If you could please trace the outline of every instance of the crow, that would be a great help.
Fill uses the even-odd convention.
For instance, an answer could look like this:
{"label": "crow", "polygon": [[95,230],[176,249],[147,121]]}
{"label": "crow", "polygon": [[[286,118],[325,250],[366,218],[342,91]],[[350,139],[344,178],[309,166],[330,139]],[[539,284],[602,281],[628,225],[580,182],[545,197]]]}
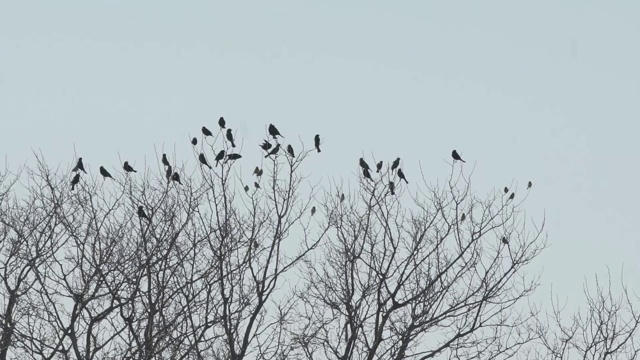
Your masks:
{"label": "crow", "polygon": [[163,153],[162,158],[162,162],[164,166],[170,166],[170,165],[167,158],[166,154]]}
{"label": "crow", "polygon": [[220,117],[218,121],[218,123],[221,129],[225,129],[225,125],[226,123],[224,118],[222,117]]}
{"label": "crow", "polygon": [[392,164],[391,169],[392,173],[395,169],[397,169],[400,163],[400,158],[398,157],[397,156],[396,160],[394,160]]}
{"label": "crow", "polygon": [[265,154],[265,158],[270,157],[268,156],[273,155],[277,153],[278,153],[278,152],[280,148],[280,144],[276,144],[276,145],[266,156]]}
{"label": "crow", "polygon": [[254,175],[257,175],[259,173],[260,169],[258,166],[256,166],[253,172]]}
{"label": "crow", "polygon": [[232,153],[227,155],[227,159],[225,160],[225,164],[228,161],[233,160],[237,160],[243,157],[242,156],[242,155],[236,153]]}
{"label": "crow", "polygon": [[383,165],[383,161],[379,161],[376,165],[376,173],[379,173],[381,170]]}
{"label": "crow", "polygon": [[232,134],[232,129],[227,129],[226,136],[227,140],[230,142],[231,142],[233,148],[237,147],[236,146],[234,142],[233,133]]}
{"label": "crow", "polygon": [[370,167],[369,166],[363,158],[361,157],[359,160],[359,164],[363,169],[370,170]]}
{"label": "crow", "polygon": [[511,192],[513,193],[509,196],[508,200],[513,200],[515,197],[515,192]]}
{"label": "crow", "polygon": [[204,126],[202,128],[202,133],[206,136],[204,137],[208,136],[212,136],[213,135],[211,131]]}
{"label": "crow", "polygon": [[256,189],[260,189],[260,184],[259,186],[258,182],[254,182],[254,185]]}
{"label": "crow", "polygon": [[343,192],[340,196],[340,200],[341,204],[345,199],[345,196]]}
{"label": "crow", "polygon": [[250,186],[246,185],[244,187],[245,192],[248,192],[249,191],[249,187]]}
{"label": "crow", "polygon": [[80,178],[80,174],[78,173],[77,172],[73,178],[72,177],[71,184],[71,190],[73,191],[75,188],[75,184],[76,186],[79,182]]}
{"label": "crow", "polygon": [[453,150],[451,154],[454,160],[458,160],[463,162],[463,163],[465,162],[460,156],[457,152],[456,150]]}
{"label": "crow", "polygon": [[173,174],[172,169],[172,167],[170,166],[168,167],[167,167],[165,175],[168,183],[170,182],[172,174]]}
{"label": "crow", "polygon": [[191,141],[191,144],[194,146],[196,146],[198,141],[196,137],[193,137]]}
{"label": "crow", "polygon": [[103,177],[103,180],[106,180],[107,177],[112,178],[113,180],[113,178],[109,172],[102,166],[100,166],[99,171],[100,169],[100,173]]}
{"label": "crow", "polygon": [[399,168],[397,172],[398,177],[403,180],[408,184],[408,182],[402,170],[402,169]]}
{"label": "crow", "polygon": [[320,135],[318,134],[316,134],[314,138],[314,144],[317,151],[319,153],[321,152],[320,145]]}
{"label": "crow", "polygon": [[391,195],[395,195],[395,183],[392,181],[390,181],[389,184],[389,190]]}
{"label": "crow", "polygon": [[212,168],[208,163],[204,154],[202,153],[200,153],[198,158],[200,163],[204,165],[205,165],[211,169]]}
{"label": "crow", "polygon": [[287,145],[287,150],[288,154],[292,157],[295,157],[295,154],[293,149],[291,145]]}
{"label": "crow", "polygon": [[270,148],[271,150],[272,144],[270,143],[266,140],[264,140],[263,144],[260,145],[261,148],[265,151],[269,151]]}
{"label": "crow", "polygon": [[533,182],[529,181],[527,187],[527,189],[530,189],[532,187],[532,183]]}
{"label": "crow", "polygon": [[277,139],[277,136],[279,136],[283,137],[280,133],[278,129],[272,124],[270,124],[268,128],[268,131],[271,136],[273,136],[274,139]]}
{"label": "crow", "polygon": [[464,222],[464,221],[466,218],[466,216],[464,212],[461,216],[460,221],[460,222]]}
{"label": "crow", "polygon": [[138,213],[139,218],[144,218],[150,221],[150,219],[147,215],[144,210],[144,208],[141,204],[138,208],[137,215]]}
{"label": "crow", "polygon": [[509,242],[506,237],[502,237],[501,241],[502,241],[503,244],[508,245],[509,243]]}
{"label": "crow", "polygon": [[123,169],[127,172],[137,172],[137,171],[133,169],[131,165],[129,165],[128,161],[125,161],[123,167]]}
{"label": "crow", "polygon": [[173,173],[173,174],[171,178],[173,181],[177,182],[181,185],[182,185],[179,174],[177,172]]}
{"label": "crow", "polygon": [[215,159],[216,163],[216,168],[218,165],[220,160],[224,159],[225,153],[225,152],[226,151],[222,150],[216,155]]}
{"label": "crow", "polygon": [[507,194],[509,190],[508,187],[504,187],[504,193]]}
{"label": "crow", "polygon": [[316,211],[316,207],[314,205],[311,209],[311,216],[312,216],[314,215]]}
{"label": "crow", "polygon": [[72,172],[76,172],[79,170],[83,171],[86,175],[87,172],[86,172],[83,164],[82,157],[79,157],[76,165],[72,170]]}
{"label": "crow", "polygon": [[363,173],[364,177],[370,180],[372,180],[372,178],[368,169],[367,168],[363,168]]}

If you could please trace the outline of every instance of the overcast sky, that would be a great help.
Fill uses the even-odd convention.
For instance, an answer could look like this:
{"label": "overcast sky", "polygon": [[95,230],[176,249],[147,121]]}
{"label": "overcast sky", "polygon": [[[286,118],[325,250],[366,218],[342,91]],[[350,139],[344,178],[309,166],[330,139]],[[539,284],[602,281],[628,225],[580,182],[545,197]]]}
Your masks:
{"label": "overcast sky", "polygon": [[617,275],[623,263],[629,282],[640,280],[638,208],[639,199],[640,31],[640,3],[636,1],[574,1],[401,1],[206,1],[0,1],[0,152],[14,170],[40,149],[52,165],[73,166],[75,148],[95,177],[99,166],[120,170],[119,155],[139,168],[156,161],[153,145],[180,158],[191,156],[189,140],[204,124],[213,130],[220,115],[238,132],[239,146],[254,151],[272,121],[289,140],[299,135],[311,147],[313,135],[320,132],[324,140],[322,158],[315,157],[317,176],[356,181],[357,159],[363,154],[391,160],[400,155],[412,187],[417,184],[420,163],[432,182],[448,177],[451,149],[457,149],[467,161],[465,171],[475,168],[473,185],[479,196],[513,183],[521,193],[529,179],[535,183],[526,205],[527,216],[539,220],[546,214],[550,247],[535,265],[545,267],[543,298],[552,282],[562,296],[581,294],[583,277],[604,272],[608,263]]}

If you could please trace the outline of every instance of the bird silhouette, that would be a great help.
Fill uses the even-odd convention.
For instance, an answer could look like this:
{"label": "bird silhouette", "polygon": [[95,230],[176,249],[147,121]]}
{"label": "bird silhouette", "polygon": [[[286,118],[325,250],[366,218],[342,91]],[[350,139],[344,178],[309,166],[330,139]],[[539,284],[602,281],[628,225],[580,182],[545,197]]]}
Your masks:
{"label": "bird silhouette", "polygon": [[506,237],[502,237],[501,242],[506,245],[510,244],[509,243],[508,239]]}
{"label": "bird silhouette", "polygon": [[150,219],[147,215],[144,210],[144,207],[141,205],[138,206],[137,215],[140,217],[138,218],[143,218],[149,221],[150,221]]}
{"label": "bird silhouette", "polygon": [[78,173],[76,173],[72,179],[71,182],[71,190],[73,191],[75,188],[75,184],[76,186],[79,182],[80,178],[80,174]]}
{"label": "bird silhouette", "polygon": [[182,185],[179,174],[176,172],[172,175],[171,179],[176,182],[180,184],[181,185]]}
{"label": "bird silhouette", "polygon": [[311,209],[311,216],[313,216],[316,212],[316,208],[314,205]]}
{"label": "bird silhouette", "polygon": [[397,156],[396,160],[394,160],[392,164],[391,169],[392,172],[397,169],[400,163],[400,158],[398,157]]}
{"label": "bird silhouette", "polygon": [[227,129],[226,136],[227,140],[231,143],[233,148],[237,147],[236,146],[234,142],[233,133],[232,134],[232,129]]}
{"label": "bird silhouette", "polygon": [[196,146],[198,142],[197,138],[195,137],[193,137],[191,141],[191,144],[194,146]]}
{"label": "bird silhouette", "polygon": [[379,173],[381,170],[383,165],[383,161],[379,161],[376,165],[376,173]]}
{"label": "bird silhouette", "polygon": [[248,192],[250,188],[248,187],[250,186],[246,185],[244,187],[245,192]]}
{"label": "bird silhouette", "polygon": [[204,126],[202,128],[202,133],[206,136],[204,137],[208,136],[212,136],[213,135],[211,131]]}
{"label": "bird silhouette", "polygon": [[403,180],[408,184],[408,182],[406,178],[404,173],[403,173],[402,169],[399,168],[397,172],[398,177]]}
{"label": "bird silhouette", "polygon": [[345,199],[345,196],[343,192],[340,196],[340,200],[341,204]]}
{"label": "bird silhouette", "polygon": [[170,165],[167,158],[166,154],[163,153],[162,158],[162,164],[165,166],[170,166]]}
{"label": "bird silhouette", "polygon": [[102,166],[100,166],[99,171],[100,169],[100,173],[103,177],[103,180],[106,180],[107,177],[112,178],[113,180],[113,178],[109,172]]}
{"label": "bird silhouette", "polygon": [[254,175],[257,175],[259,173],[260,169],[258,166],[256,166],[253,172]]}
{"label": "bird silhouette", "polygon": [[123,169],[127,172],[137,172],[137,171],[133,169],[131,165],[129,165],[128,161],[125,161],[123,167]]}
{"label": "bird silhouette", "polygon": [[370,180],[372,180],[372,178],[368,169],[366,168],[362,168],[364,177]]}
{"label": "bird silhouette", "polygon": [[530,189],[532,187],[532,183],[533,182],[529,181],[527,187],[527,189]]}
{"label": "bird silhouette", "polygon": [[166,179],[167,179],[167,183],[169,183],[171,179],[173,173],[172,171],[172,167],[170,166],[168,166],[165,173]]}
{"label": "bird silhouette", "polygon": [[76,172],[79,170],[83,171],[86,175],[87,172],[86,172],[83,164],[82,157],[79,157],[77,161],[77,162],[76,166],[72,169],[72,172]]}
{"label": "bird silhouette", "polygon": [[225,151],[223,150],[222,150],[216,155],[215,159],[216,163],[216,167],[218,166],[219,162],[219,161],[223,160],[225,155]]}
{"label": "bird silhouette", "polygon": [[278,152],[280,148],[280,144],[276,144],[276,145],[266,156],[265,154],[265,158],[270,157],[268,156],[274,155]]}
{"label": "bird silhouette", "polygon": [[466,217],[465,213],[462,213],[460,220],[460,222],[463,222],[466,218]]}
{"label": "bird silhouette", "polygon": [[233,160],[237,160],[243,157],[242,156],[242,155],[236,153],[232,153],[227,155],[227,159],[225,160],[225,164],[228,161]]}
{"label": "bird silhouette", "polygon": [[291,157],[295,157],[295,154],[293,149],[291,145],[289,145],[291,144],[287,145],[287,152]]}
{"label": "bird silhouette", "polygon": [[270,124],[268,128],[268,131],[271,136],[275,139],[277,139],[277,136],[282,136],[277,128],[272,124]]}
{"label": "bird silhouette", "polygon": [[508,200],[513,200],[515,197],[515,192],[511,192],[513,193],[509,196]]}
{"label": "bird silhouette", "polygon": [[363,169],[370,170],[370,167],[369,166],[363,158],[361,157],[359,160],[359,164]]}
{"label": "bird silhouette", "polygon": [[256,189],[260,189],[260,184],[259,186],[258,182],[254,182],[254,185]]}
{"label": "bird silhouette", "polygon": [[504,187],[504,190],[503,190],[505,194],[507,194],[509,190],[508,187]]}
{"label": "bird silhouette", "polygon": [[260,146],[264,151],[269,151],[270,148],[271,150],[272,145],[269,141],[265,140],[264,141]]}
{"label": "bird silhouette", "polygon": [[211,169],[212,168],[208,163],[204,154],[202,153],[200,153],[198,158],[200,163],[204,165],[205,165]]}
{"label": "bird silhouette", "polygon": [[392,181],[390,181],[389,184],[389,190],[391,195],[395,195],[395,183]]}
{"label": "bird silhouette", "polygon": [[218,125],[219,125],[221,129],[225,129],[225,125],[226,123],[224,118],[222,117],[220,117],[218,121]]}
{"label": "bird silhouette", "polygon": [[263,169],[260,169],[256,175],[259,177],[261,177],[263,174]]}
{"label": "bird silhouette", "polygon": [[314,138],[314,144],[317,151],[319,153],[321,152],[320,145],[320,135],[318,134],[316,134]]}
{"label": "bird silhouette", "polygon": [[455,149],[454,151],[453,149],[451,156],[452,154],[453,159],[456,160],[462,161],[463,163],[465,162],[460,156]]}

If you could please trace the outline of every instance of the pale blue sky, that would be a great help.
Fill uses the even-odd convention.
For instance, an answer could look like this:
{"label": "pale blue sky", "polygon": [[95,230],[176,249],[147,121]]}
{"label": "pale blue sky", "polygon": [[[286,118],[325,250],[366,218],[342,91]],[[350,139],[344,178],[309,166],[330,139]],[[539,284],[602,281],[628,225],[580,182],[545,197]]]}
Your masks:
{"label": "pale blue sky", "polygon": [[192,155],[188,139],[204,125],[215,131],[217,118],[223,115],[252,152],[271,121],[287,136],[302,135],[310,147],[315,132],[324,135],[323,158],[316,157],[318,175],[356,180],[354,172],[362,152],[390,160],[401,155],[409,181],[418,182],[420,161],[433,181],[447,177],[451,149],[457,149],[475,170],[474,185],[479,195],[519,180],[521,191],[530,178],[535,184],[526,206],[529,216],[539,220],[546,210],[550,247],[536,264],[545,266],[545,293],[552,281],[564,297],[581,292],[583,276],[604,271],[607,263],[617,272],[623,263],[630,279],[640,280],[638,210],[640,83],[640,4],[636,1],[437,1],[289,1],[179,2],[157,1],[0,1],[0,153],[14,168],[32,157],[31,149],[41,149],[51,164],[73,165],[73,145],[96,177],[100,164],[119,171],[118,153],[138,167],[154,159],[154,144],[182,158]]}

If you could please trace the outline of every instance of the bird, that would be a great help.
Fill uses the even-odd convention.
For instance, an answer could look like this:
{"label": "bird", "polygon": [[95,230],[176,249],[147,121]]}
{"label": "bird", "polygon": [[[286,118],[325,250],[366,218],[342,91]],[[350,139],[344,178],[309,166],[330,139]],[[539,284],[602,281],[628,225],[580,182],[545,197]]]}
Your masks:
{"label": "bird", "polygon": [[278,152],[280,148],[280,144],[276,144],[276,145],[266,156],[265,154],[265,158],[270,157],[268,156],[273,155],[277,153],[278,153]]}
{"label": "bird", "polygon": [[208,136],[212,136],[213,135],[211,131],[204,126],[202,128],[202,133],[206,136],[204,137]]}
{"label": "bird", "polygon": [[295,154],[293,149],[291,145],[289,145],[291,144],[287,145],[287,152],[291,157],[295,157]]}
{"label": "bird", "polygon": [[172,167],[170,166],[168,167],[167,167],[165,175],[168,183],[170,182],[173,173],[172,171]]}
{"label": "bird", "polygon": [[321,152],[320,145],[320,135],[318,134],[316,134],[314,138],[314,144],[317,151],[319,153]]}
{"label": "bird", "polygon": [[263,174],[263,169],[260,169],[256,175],[259,177],[261,177]]}
{"label": "bird", "polygon": [[465,213],[462,213],[460,220],[460,222],[463,222],[466,218],[466,217]]}
{"label": "bird", "polygon": [[260,169],[258,166],[256,166],[253,172],[254,175],[257,175],[259,173]]}
{"label": "bird", "polygon": [[254,182],[254,185],[256,189],[260,189],[260,184],[259,186],[258,182]]}
{"label": "bird", "polygon": [[397,156],[396,160],[394,160],[392,164],[391,169],[392,173],[395,169],[397,169],[400,163],[400,158],[398,157]]}
{"label": "bird", "polygon": [[451,156],[452,154],[453,159],[456,160],[462,161],[463,163],[465,162],[460,156],[455,149],[454,151],[453,149]]}
{"label": "bird", "polygon": [[502,237],[501,242],[506,245],[510,244],[509,243],[509,242],[506,237]]}
{"label": "bird", "polygon": [[268,131],[271,136],[273,136],[274,139],[277,139],[277,136],[279,136],[283,137],[280,133],[278,129],[272,124],[270,124],[268,128]]}
{"label": "bird", "polygon": [[236,160],[242,158],[242,155],[236,153],[232,153],[227,155],[227,159],[224,161],[226,162],[230,160]]}
{"label": "bird", "polygon": [[226,136],[227,140],[230,142],[231,142],[233,148],[237,147],[236,146],[234,142],[233,133],[232,134],[232,129],[227,129]]}
{"label": "bird", "polygon": [[403,169],[398,169],[397,174],[399,178],[403,180],[408,184],[408,182],[402,170]]}
{"label": "bird", "polygon": [[507,194],[509,190],[508,187],[504,187],[504,190],[503,190],[505,194]]}
{"label": "bird", "polygon": [[224,159],[225,153],[224,149],[223,151],[222,149],[216,156],[214,160],[216,161],[216,168],[218,165],[220,160]]}
{"label": "bird", "polygon": [[527,187],[527,189],[530,189],[532,187],[532,183],[533,182],[529,181]]}
{"label": "bird", "polygon": [[265,140],[264,141],[260,146],[264,151],[269,151],[270,148],[271,150],[272,145],[269,141]]}
{"label": "bird", "polygon": [[191,144],[194,146],[196,146],[198,141],[196,137],[193,137],[191,141]]}
{"label": "bird", "polygon": [[204,165],[205,165],[211,169],[212,168],[208,163],[204,154],[202,153],[200,153],[198,158],[200,163]]}
{"label": "bird", "polygon": [[139,217],[140,218],[144,218],[150,221],[150,219],[147,215],[144,210],[144,207],[141,205],[139,205],[138,208],[137,213]]}
{"label": "bird", "polygon": [[218,123],[221,129],[225,129],[225,125],[226,123],[224,118],[222,117],[220,117],[218,121]]}
{"label": "bird", "polygon": [[314,215],[316,211],[316,207],[314,205],[311,209],[311,216],[312,216]]}
{"label": "bird", "polygon": [[75,184],[76,186],[79,182],[80,178],[80,174],[78,173],[76,173],[72,179],[71,182],[71,190],[73,191],[75,188]]}
{"label": "bird", "polygon": [[163,153],[162,158],[162,162],[164,166],[170,166],[170,165],[167,158],[166,154]]}
{"label": "bird", "polygon": [[177,172],[173,173],[173,174],[171,178],[173,181],[177,182],[181,185],[182,185],[179,174]]}
{"label": "bird", "polygon": [[395,183],[392,181],[390,181],[389,184],[389,190],[391,195],[395,195]]}
{"label": "bird", "polygon": [[113,180],[113,178],[109,172],[102,166],[100,166],[99,171],[100,169],[100,173],[103,177],[103,180],[106,180],[107,177],[112,178]]}
{"label": "bird", "polygon": [[372,180],[372,178],[368,169],[367,168],[363,168],[363,173],[364,177],[370,180]]}
{"label": "bird", "polygon": [[376,173],[379,173],[381,170],[383,165],[383,161],[379,161],[376,165]]}
{"label": "bird", "polygon": [[128,161],[125,161],[123,167],[123,169],[127,172],[137,172],[137,171],[133,169],[131,165],[129,165]]}
{"label": "bird", "polygon": [[359,165],[364,169],[370,170],[370,167],[369,166],[363,158],[361,157],[359,160]]}
{"label": "bird", "polygon": [[246,185],[244,187],[245,192],[248,192],[250,188],[248,187],[250,186]]}
{"label": "bird", "polygon": [[509,196],[508,200],[513,200],[515,197],[515,192],[511,192],[513,193]]}
{"label": "bird", "polygon": [[82,159],[82,157],[79,157],[76,165],[72,170],[72,172],[76,172],[79,170],[83,171],[86,175],[87,172],[85,171]]}
{"label": "bird", "polygon": [[340,200],[341,204],[345,199],[345,196],[343,192],[340,196]]}

